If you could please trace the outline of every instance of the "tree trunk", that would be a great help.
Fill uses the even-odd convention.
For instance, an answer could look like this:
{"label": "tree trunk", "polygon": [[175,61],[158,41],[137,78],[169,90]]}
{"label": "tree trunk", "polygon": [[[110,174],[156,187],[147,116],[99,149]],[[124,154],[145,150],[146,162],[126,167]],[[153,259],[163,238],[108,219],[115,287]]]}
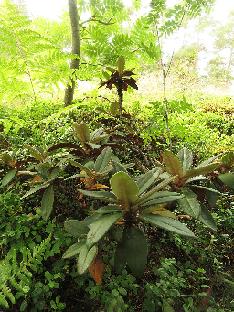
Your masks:
{"label": "tree trunk", "polygon": [[71,29],[72,41],[72,55],[76,57],[76,58],[71,60],[70,64],[70,68],[72,73],[70,79],[68,83],[65,91],[64,102],[65,106],[67,106],[71,104],[73,99],[76,83],[77,77],[76,79],[76,74],[74,74],[75,70],[78,70],[80,65],[80,34],[79,17],[77,5],[76,0],[69,0],[69,12]]}

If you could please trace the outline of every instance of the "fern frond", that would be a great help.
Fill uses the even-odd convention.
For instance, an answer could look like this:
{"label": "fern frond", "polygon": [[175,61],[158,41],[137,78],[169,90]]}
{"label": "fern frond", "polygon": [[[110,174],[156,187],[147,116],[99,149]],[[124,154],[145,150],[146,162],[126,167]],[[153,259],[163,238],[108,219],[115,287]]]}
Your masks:
{"label": "fern frond", "polygon": [[[38,271],[44,261],[50,256],[51,242],[51,234],[47,238],[37,245],[31,250],[28,248],[12,249],[8,252],[6,256],[0,263],[0,307],[9,308],[9,302],[14,305],[16,302],[16,298],[23,297],[27,296],[33,281],[33,274]],[[21,261],[17,260],[21,258]]]}

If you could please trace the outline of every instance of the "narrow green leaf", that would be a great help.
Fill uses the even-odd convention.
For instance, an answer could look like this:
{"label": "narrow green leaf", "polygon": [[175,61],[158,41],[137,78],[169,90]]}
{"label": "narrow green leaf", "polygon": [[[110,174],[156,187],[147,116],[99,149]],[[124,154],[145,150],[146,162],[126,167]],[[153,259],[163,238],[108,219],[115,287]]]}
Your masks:
{"label": "narrow green leaf", "polygon": [[122,217],[122,213],[120,212],[116,212],[118,213],[106,214],[102,215],[97,221],[92,222],[89,226],[90,230],[88,233],[87,238],[87,242],[89,246],[91,246],[99,241],[106,232],[110,229],[112,225]]}
{"label": "narrow green leaf", "polygon": [[119,109],[119,105],[118,101],[112,101],[110,105],[110,110],[111,114],[115,116],[116,115],[118,114]]}
{"label": "narrow green leaf", "polygon": [[92,171],[88,168],[86,166],[82,165],[79,163],[75,161],[71,160],[70,163],[72,166],[80,168],[82,170],[87,173],[88,176],[92,176]]}
{"label": "narrow green leaf", "polygon": [[69,247],[65,253],[63,254],[62,258],[67,259],[65,258],[69,258],[75,256],[80,253],[82,246],[86,243],[82,242],[77,242],[79,243],[75,243]]}
{"label": "narrow green leaf", "polygon": [[199,220],[205,224],[206,226],[215,231],[217,231],[217,226],[211,214],[207,208],[203,205],[201,208],[201,212],[198,218],[198,220]]}
{"label": "narrow green leaf", "polygon": [[159,191],[161,192],[156,192],[147,198],[143,201],[141,202],[141,206],[144,207],[151,206],[157,204],[165,203],[177,200],[182,198],[184,196],[180,194],[175,192],[163,191]]}
{"label": "narrow green leaf", "polygon": [[163,157],[163,163],[164,163],[166,167],[166,171],[173,176],[178,176],[180,179],[183,175],[183,168],[180,159],[175,155],[172,152],[168,151],[164,151],[162,155]]}
{"label": "narrow green leaf", "polygon": [[218,155],[213,156],[200,163],[197,167],[199,168],[201,167],[205,167],[210,164],[214,163],[214,161],[218,159],[221,155],[222,154],[218,154]]}
{"label": "narrow green leaf", "polygon": [[94,246],[90,248],[89,249],[87,245],[83,245],[80,250],[79,254],[78,263],[78,272],[79,274],[83,274],[88,268],[97,254],[98,250],[97,246],[94,245]]}
{"label": "narrow green leaf", "polygon": [[11,169],[13,170],[8,171],[6,175],[3,178],[1,182],[1,187],[4,187],[12,181],[16,175],[17,171],[16,169]]}
{"label": "narrow green leaf", "polygon": [[120,273],[123,268],[126,263],[135,277],[140,277],[144,273],[144,269],[147,262],[148,249],[148,245],[145,237],[142,231],[134,226],[129,228],[125,228],[123,232],[122,241],[118,244],[115,255],[114,264],[116,271]]}
{"label": "narrow green leaf", "polygon": [[54,198],[54,190],[53,185],[50,185],[44,192],[41,203],[41,212],[43,219],[48,220],[49,217],[51,213],[53,208]]}
{"label": "narrow green leaf", "polygon": [[217,190],[213,188],[200,186],[196,185],[191,185],[191,187],[200,190],[198,189],[203,190],[206,192],[215,193],[219,195],[221,195],[221,193]]}
{"label": "narrow green leaf", "polygon": [[111,67],[108,66],[105,68],[113,73],[117,70]]}
{"label": "narrow green leaf", "polygon": [[69,177],[64,179],[64,181],[66,181],[71,179],[82,178],[87,177],[87,174],[85,173],[81,174],[75,174]]}
{"label": "narrow green leaf", "polygon": [[123,172],[119,172],[115,174],[112,177],[110,182],[112,189],[113,192],[124,207],[127,208],[137,200],[139,191],[138,187],[136,183],[127,173]]}
{"label": "narrow green leaf", "polygon": [[30,189],[21,199],[27,198],[29,196],[35,193],[40,190],[48,187],[50,185],[46,184],[41,184],[43,185],[38,185],[35,187]]}
{"label": "narrow green leaf", "polygon": [[44,152],[39,151],[39,149],[35,147],[33,147],[29,145],[25,145],[26,149],[27,148],[31,155],[32,156],[37,160],[41,162],[43,162],[44,161],[46,157],[43,153]]}
{"label": "narrow green leaf", "polygon": [[167,178],[155,186],[150,190],[146,193],[141,196],[137,201],[137,204],[139,204],[147,201],[148,199],[149,198],[163,189],[167,186],[176,179],[175,178],[174,176],[172,177]]}
{"label": "narrow green leaf", "polygon": [[234,189],[234,173],[229,172],[231,173],[220,174],[218,177],[221,181],[229,187],[233,189]]}
{"label": "narrow green leaf", "polygon": [[58,167],[54,167],[56,168],[53,168],[48,177],[49,180],[51,181],[57,178],[58,178],[58,177],[60,173],[60,168]]}
{"label": "narrow green leaf", "polygon": [[234,166],[234,151],[229,151],[225,153],[221,159],[222,164],[230,168]]}
{"label": "narrow green leaf", "polygon": [[98,149],[102,146],[99,144],[94,143],[96,144],[93,143],[89,143],[91,142],[87,143],[92,149]]}
{"label": "narrow green leaf", "polygon": [[127,170],[125,166],[118,161],[112,160],[113,172],[116,173],[121,171],[122,172],[128,173],[127,172]]}
{"label": "narrow green leaf", "polygon": [[191,169],[186,172],[185,179],[189,179],[200,175],[205,175],[213,171],[218,168],[218,166],[221,164],[217,163],[214,163],[210,164],[204,167],[199,167],[193,168]]}
{"label": "narrow green leaf", "polygon": [[121,211],[119,206],[117,205],[110,205],[102,207],[95,211],[95,213],[105,214],[115,212],[119,212]]}
{"label": "narrow green leaf", "polygon": [[185,189],[182,189],[182,193],[184,196],[184,198],[180,199],[178,202],[180,207],[182,211],[195,218],[199,218],[197,217],[199,216],[201,211],[201,207],[199,202],[197,199],[197,195],[191,190],[187,188],[183,188]]}
{"label": "narrow green leaf", "polygon": [[89,230],[88,223],[89,222],[74,220],[69,220],[64,222],[64,227],[67,232],[73,236],[78,238],[82,236],[83,235],[87,234]]}
{"label": "narrow green leaf", "polygon": [[159,206],[154,206],[156,207],[151,207],[147,208],[142,211],[142,215],[144,214],[148,214],[150,213],[163,216],[166,217],[174,219],[176,219],[176,215],[172,212],[171,211]]}
{"label": "narrow green leaf", "polygon": [[195,185],[191,185],[192,189],[197,189],[198,192],[202,192],[202,194],[204,194],[207,200],[210,207],[215,207],[217,202],[217,201],[221,195],[221,193],[217,190],[211,187],[206,187]]}
{"label": "narrow green leaf", "polygon": [[7,164],[13,163],[17,161],[11,156],[11,155],[6,152],[2,153],[0,155],[0,163]]}
{"label": "narrow green leaf", "polygon": [[101,153],[97,158],[95,162],[95,171],[99,172],[103,172],[109,164],[111,160],[112,156],[112,149],[109,147],[107,147],[103,149]]}
{"label": "narrow green leaf", "polygon": [[139,176],[136,181],[139,188],[139,195],[143,193],[153,185],[159,177],[159,176],[162,171],[161,169],[157,168],[152,168],[154,169],[150,170],[144,174]]}
{"label": "narrow green leaf", "polygon": [[106,191],[92,191],[79,189],[80,192],[85,195],[91,197],[95,198],[100,199],[111,201],[115,201],[116,199],[115,195],[113,193]]}
{"label": "narrow green leaf", "polygon": [[108,139],[109,135],[101,128],[95,130],[91,133],[90,138],[90,143],[101,143],[99,142],[104,141]]}
{"label": "narrow green leaf", "polygon": [[188,229],[186,225],[176,220],[158,215],[148,214],[150,215],[145,215],[141,216],[142,221],[143,220],[166,230],[174,232],[179,234],[182,235],[190,237],[195,237],[194,233],[190,230]]}
{"label": "narrow green leaf", "polygon": [[184,173],[192,166],[193,162],[193,155],[191,151],[185,147],[183,148],[179,151],[177,155],[181,162],[182,162],[183,170]]}

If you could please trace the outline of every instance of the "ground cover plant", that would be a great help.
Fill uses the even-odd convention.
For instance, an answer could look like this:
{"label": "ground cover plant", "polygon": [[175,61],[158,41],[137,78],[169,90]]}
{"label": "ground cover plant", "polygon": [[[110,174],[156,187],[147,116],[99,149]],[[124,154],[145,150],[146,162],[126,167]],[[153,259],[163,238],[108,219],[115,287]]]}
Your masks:
{"label": "ground cover plant", "polygon": [[[192,312],[228,312],[234,309],[233,242],[233,196],[234,180],[233,121],[233,98],[227,97],[209,96],[203,93],[185,93],[191,81],[197,78],[193,49],[175,55],[175,64],[186,75],[192,70],[191,77],[177,78],[184,87],[182,93],[172,95],[167,92],[167,80],[170,73],[176,75],[172,59],[164,65],[162,40],[188,21],[210,7],[213,1],[181,1],[172,8],[164,1],[151,1],[149,12],[136,19],[127,32],[121,27],[136,12],[141,13],[141,2],[135,2],[128,8],[120,1],[83,2],[71,0],[68,4],[69,13],[58,23],[45,20],[31,20],[10,1],[3,1],[0,16],[1,24],[0,73],[3,79],[0,83],[0,211],[0,311],[95,311]],[[140,91],[140,77],[144,75],[150,88],[155,88],[145,74],[152,64],[162,71],[164,84],[161,96],[153,97]],[[95,89],[84,94],[78,88],[82,80],[89,81],[96,79]],[[82,12],[90,13],[89,20],[82,19]],[[66,53],[71,40],[72,53]],[[70,35],[69,21],[73,28]],[[183,60],[189,67],[183,68]],[[65,88],[65,100],[61,95]]]}

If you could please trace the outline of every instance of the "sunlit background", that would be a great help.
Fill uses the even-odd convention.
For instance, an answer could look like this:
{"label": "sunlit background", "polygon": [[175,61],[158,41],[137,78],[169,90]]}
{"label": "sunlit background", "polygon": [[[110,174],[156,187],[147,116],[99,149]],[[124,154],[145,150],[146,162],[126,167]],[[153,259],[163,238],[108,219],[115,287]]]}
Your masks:
{"label": "sunlit background", "polygon": [[[67,9],[68,4],[68,0],[39,0],[41,1],[33,0],[14,0],[13,2],[17,3],[17,4],[21,3],[26,5],[27,10],[30,16],[37,17],[41,16],[52,19],[58,19],[61,15],[63,11]],[[212,13],[211,13],[214,18],[221,22],[225,22],[225,20],[228,16],[229,12],[234,9],[234,0],[216,0],[216,2]],[[168,0],[168,5],[172,5],[176,4],[179,0]],[[126,6],[130,6],[132,1],[130,0],[123,0],[123,2]],[[147,7],[150,1],[146,0],[144,2],[144,6]]]}
{"label": "sunlit background", "polygon": [[[199,17],[189,21],[185,27],[177,31],[171,36],[164,41],[164,50],[167,56],[168,57],[183,47],[194,43],[205,47],[205,50],[199,52],[198,65],[197,63],[198,70],[201,75],[205,75],[207,66],[210,60],[216,56],[216,51],[214,45],[215,37],[211,27],[206,22],[206,26],[198,31],[197,30],[208,16],[216,25],[224,25],[228,18],[230,12],[234,11],[234,0],[216,0],[214,5],[210,13]],[[53,20],[59,20],[63,13],[68,10],[68,0],[14,0],[13,2],[23,7],[28,16],[32,19],[39,17],[44,17]],[[149,9],[150,0],[144,0],[141,11],[136,14],[144,15]],[[230,52],[224,49],[222,52],[222,57],[224,58],[224,62],[228,63],[228,60]],[[172,6],[179,2],[179,0],[168,0],[167,2],[168,6]],[[233,94],[234,92],[234,83],[232,83],[229,89],[224,91]],[[132,0],[123,0],[124,5],[130,7],[132,4]],[[128,27],[128,21],[123,22],[123,26]],[[216,92],[217,90],[212,89],[211,92]],[[84,20],[88,16],[83,16]]]}

